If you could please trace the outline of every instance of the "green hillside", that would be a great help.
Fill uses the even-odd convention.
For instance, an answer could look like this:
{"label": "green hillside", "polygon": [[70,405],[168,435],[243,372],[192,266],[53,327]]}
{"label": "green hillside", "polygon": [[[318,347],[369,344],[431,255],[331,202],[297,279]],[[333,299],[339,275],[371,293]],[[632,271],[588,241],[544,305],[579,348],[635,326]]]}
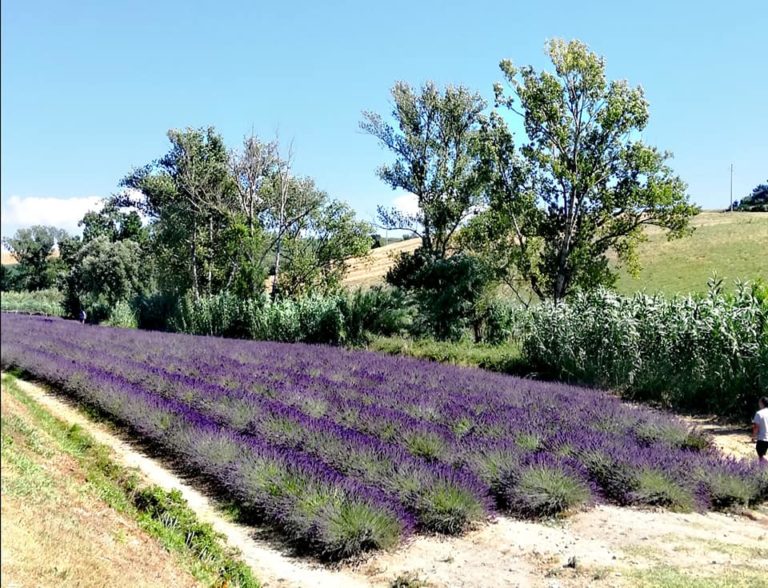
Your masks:
{"label": "green hillside", "polygon": [[737,279],[745,280],[768,279],[768,213],[740,213],[704,212],[694,219],[695,230],[693,236],[669,242],[661,231],[652,229],[648,231],[649,240],[640,246],[640,258],[642,269],[637,277],[630,276],[626,271],[622,271],[617,287],[620,292],[630,294],[638,291],[672,293],[686,293],[706,290],[708,279],[715,273],[726,281],[729,286]]}

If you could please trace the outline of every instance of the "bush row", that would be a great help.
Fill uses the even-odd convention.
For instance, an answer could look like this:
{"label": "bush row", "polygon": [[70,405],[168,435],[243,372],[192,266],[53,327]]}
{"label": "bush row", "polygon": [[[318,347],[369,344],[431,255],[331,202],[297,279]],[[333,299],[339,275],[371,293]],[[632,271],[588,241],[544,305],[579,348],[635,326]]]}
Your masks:
{"label": "bush row", "polygon": [[63,296],[59,290],[55,289],[48,289],[30,292],[26,291],[5,291],[0,294],[0,309],[4,312],[20,312],[30,314],[36,314],[52,316],[64,316],[63,301]]}
{"label": "bush row", "polygon": [[639,295],[623,297],[606,290],[577,295],[566,304],[543,304],[530,312],[523,344],[524,357],[530,368],[547,377],[616,389],[629,398],[702,412],[709,411],[723,415],[741,415],[754,409],[755,400],[768,389],[768,298],[758,286],[740,285],[733,294],[724,293],[715,285],[705,297],[670,297]]}

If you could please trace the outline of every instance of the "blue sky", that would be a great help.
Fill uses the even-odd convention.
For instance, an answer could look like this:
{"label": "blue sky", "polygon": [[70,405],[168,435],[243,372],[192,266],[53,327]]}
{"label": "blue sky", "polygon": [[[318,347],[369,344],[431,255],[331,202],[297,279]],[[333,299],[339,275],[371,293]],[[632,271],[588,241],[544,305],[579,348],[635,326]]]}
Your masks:
{"label": "blue sky", "polygon": [[672,165],[687,183],[693,200],[707,208],[728,205],[730,163],[735,164],[734,193],[737,198],[768,177],[768,3],[756,1],[707,2],[449,2],[365,2],[143,1],[74,1],[3,0],[2,7],[2,197],[4,236],[22,224],[43,221],[71,227],[97,197],[111,194],[124,173],[161,155],[167,150],[166,130],[176,127],[215,125],[233,146],[252,128],[260,135],[294,141],[296,171],[313,176],[332,196],[346,200],[365,218],[372,219],[377,204],[391,204],[397,196],[375,176],[375,168],[388,158],[373,138],[359,132],[361,110],[389,111],[388,88],[397,80],[465,84],[492,98],[492,84],[501,79],[497,62],[507,57],[519,64],[547,65],[544,42],[552,37],[579,38],[607,59],[609,77],[643,85],[651,106],[651,121],[642,139],[676,154]]}

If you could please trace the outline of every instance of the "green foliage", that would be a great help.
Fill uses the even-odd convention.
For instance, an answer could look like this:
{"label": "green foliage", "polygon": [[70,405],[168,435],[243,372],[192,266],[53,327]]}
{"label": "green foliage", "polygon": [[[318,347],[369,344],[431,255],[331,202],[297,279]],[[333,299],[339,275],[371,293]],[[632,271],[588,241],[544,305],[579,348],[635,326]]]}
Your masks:
{"label": "green foliage", "polygon": [[477,320],[476,307],[489,286],[489,276],[486,266],[476,257],[459,254],[446,258],[433,257],[423,249],[419,249],[412,254],[401,254],[394,265],[387,273],[387,282],[411,293],[418,309],[413,330],[418,335],[429,334],[441,340],[459,340],[470,325]]}
{"label": "green foliage", "polygon": [[395,209],[377,208],[382,226],[390,229],[410,231],[422,238],[422,246],[426,253],[441,259],[446,256],[453,234],[478,203],[481,188],[477,171],[476,143],[485,102],[480,95],[460,86],[449,86],[443,91],[429,81],[418,92],[406,83],[398,82],[392,90],[394,126],[375,113],[365,111],[361,129],[379,139],[382,145],[394,153],[396,157],[394,164],[382,166],[378,171],[380,177],[394,189],[404,190],[417,196],[418,211],[415,215]]}
{"label": "green foliage", "polygon": [[158,266],[164,269],[157,275],[162,290],[184,292],[191,289],[198,296],[202,291],[211,294],[220,291],[230,281],[236,244],[228,236],[233,229],[232,216],[235,199],[235,182],[229,171],[229,155],[222,137],[211,127],[202,129],[170,130],[168,134],[172,149],[156,162],[134,171],[121,182],[123,186],[141,192],[142,198],[135,202],[128,197],[117,197],[119,207],[135,206],[151,221],[153,248]]}
{"label": "green foliage", "polygon": [[223,294],[196,299],[190,294],[181,299],[171,314],[166,328],[184,333],[274,341],[358,345],[366,342],[372,333],[396,333],[405,329],[410,319],[399,304],[399,294],[381,289],[375,289],[367,292],[359,291],[353,294],[343,293],[325,296],[311,296],[295,299],[270,300],[264,295],[260,298],[244,299],[228,294]]}
{"label": "green foliage", "polygon": [[88,211],[78,223],[78,226],[82,227],[82,243],[87,243],[98,237],[105,237],[110,241],[117,241],[127,239],[140,243],[146,241],[148,237],[147,231],[142,225],[141,218],[136,210],[122,210],[116,198],[112,198],[106,202],[100,211]]}
{"label": "green foliage", "polygon": [[3,292],[0,295],[0,309],[4,312],[19,312],[33,314],[39,314],[53,316],[64,316],[63,300],[64,300],[62,293],[56,289],[48,289],[46,290],[39,290],[32,292]]}
{"label": "green foliage", "polygon": [[128,302],[120,300],[112,308],[107,320],[102,323],[108,326],[126,328],[138,328],[138,317],[136,313]]}
{"label": "green foliage", "polygon": [[[370,226],[357,220],[348,205],[329,199],[326,193],[318,189],[311,178],[294,177],[291,173],[291,155],[282,160],[277,142],[263,143],[256,136],[247,137],[239,151],[228,152],[220,134],[210,128],[169,131],[170,151],[156,162],[135,170],[122,180],[122,185],[132,190],[114,197],[101,213],[90,213],[83,221],[86,240],[101,235],[122,239],[131,238],[132,231],[148,235],[155,280],[161,293],[181,296],[191,291],[195,297],[232,293],[244,299],[260,296],[272,264],[273,295],[303,296],[309,293],[325,293],[337,290],[346,269],[344,259],[364,255],[370,247]],[[146,230],[136,226],[137,214],[133,208],[141,212],[150,222]]]}
{"label": "green foliage", "polygon": [[768,183],[757,185],[753,190],[752,193],[741,200],[733,203],[733,210],[745,212],[768,212]]}
{"label": "green foliage", "polygon": [[112,242],[103,234],[86,243],[74,254],[69,271],[64,281],[65,299],[65,307],[69,314],[76,316],[81,308],[85,309],[90,319],[99,322],[109,317],[118,302],[131,300],[146,288],[147,278],[141,247],[135,241],[125,240]]}
{"label": "green foliage", "polygon": [[149,294],[143,294],[136,297],[131,301],[131,307],[135,314],[137,319],[138,327],[142,329],[157,330],[165,330],[169,329],[169,324],[176,311],[179,302],[177,297],[173,294],[158,292],[154,292]]}
{"label": "green foliage", "polygon": [[61,261],[52,257],[56,244],[67,238],[67,234],[64,230],[49,226],[36,225],[31,227],[17,230],[14,236],[10,238],[3,238],[3,243],[18,263],[19,268],[15,277],[19,282],[20,289],[31,290],[47,289],[55,286],[58,275],[62,269]]}
{"label": "green foliage", "polygon": [[26,283],[26,274],[23,267],[19,263],[10,265],[4,264],[0,265],[0,292],[19,291],[23,291]]}
{"label": "green foliage", "polygon": [[457,342],[436,341],[429,339],[418,339],[414,340],[402,337],[376,337],[368,345],[368,349],[391,354],[417,357],[450,364],[477,367],[498,372],[524,375],[530,370],[522,357],[518,345],[511,343],[501,346],[493,346],[473,343],[467,339]]}
{"label": "green foliage", "polygon": [[318,207],[298,221],[285,236],[282,243],[283,262],[278,279],[278,290],[280,294],[293,297],[304,296],[310,293],[324,294],[339,290],[346,268],[344,262],[347,258],[364,256],[371,248],[370,234],[371,227],[367,223],[356,220],[354,211],[346,204],[336,201],[325,202],[326,197],[323,193]]}
{"label": "green foliage", "polygon": [[701,297],[673,297],[636,295],[628,299],[604,290],[577,295],[570,302],[558,304],[546,303],[530,312],[529,330],[524,339],[524,354],[532,369],[548,376],[621,390],[627,397],[700,412],[709,411],[724,415],[746,414],[750,411],[755,398],[768,387],[768,305],[759,287],[739,286],[734,294],[724,294],[717,283],[713,283],[708,295]]}
{"label": "green foliage", "polygon": [[483,128],[482,153],[487,189],[487,210],[472,222],[469,240],[475,250],[489,258],[501,275],[516,291],[523,282],[540,298],[560,300],[573,290],[614,284],[615,275],[605,254],[612,249],[626,266],[637,266],[636,246],[644,238],[643,226],[654,225],[667,229],[671,238],[688,234],[688,219],[697,212],[685,194],[686,187],[666,163],[669,155],[632,138],[648,124],[648,105],[640,88],[630,88],[626,82],[607,82],[604,61],[580,42],[550,41],[548,50],[555,72],[539,72],[530,66],[517,68],[509,61],[501,61],[501,68],[514,93],[509,97],[500,83],[495,86],[496,105],[510,110],[523,118],[527,141],[518,152],[505,120],[495,112]]}
{"label": "green foliage", "polygon": [[344,298],[343,311],[346,321],[347,341],[362,343],[367,341],[369,334],[383,335],[387,336],[400,334],[409,329],[413,320],[412,308],[408,304],[405,296],[401,290],[377,286],[367,290],[359,289],[348,295]]}

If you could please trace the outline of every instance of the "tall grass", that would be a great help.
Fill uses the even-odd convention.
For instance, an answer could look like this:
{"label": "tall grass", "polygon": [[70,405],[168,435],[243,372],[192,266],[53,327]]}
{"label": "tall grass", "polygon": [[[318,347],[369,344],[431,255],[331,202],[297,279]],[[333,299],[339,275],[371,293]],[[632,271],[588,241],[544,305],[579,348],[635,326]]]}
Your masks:
{"label": "tall grass", "polygon": [[29,291],[10,291],[0,293],[0,309],[4,312],[20,312],[30,314],[36,314],[54,316],[64,316],[63,299],[62,293],[56,289],[45,289],[47,290]]}
{"label": "tall grass", "polygon": [[369,290],[325,296],[312,296],[295,300],[287,299],[272,301],[265,296],[243,299],[227,294],[197,298],[188,295],[179,301],[167,323],[168,330],[192,334],[275,341],[357,345],[367,342],[371,333],[382,334],[397,334],[409,325],[410,316],[396,291],[379,288]]}
{"label": "tall grass", "polygon": [[712,284],[707,295],[696,297],[672,297],[637,295],[625,297],[603,290],[578,295],[566,304],[543,304],[531,311],[522,350],[532,369],[548,377],[617,389],[632,399],[655,402],[668,406],[735,416],[749,411],[757,398],[768,389],[768,299],[763,288],[741,284],[734,293],[724,294],[718,284]]}

